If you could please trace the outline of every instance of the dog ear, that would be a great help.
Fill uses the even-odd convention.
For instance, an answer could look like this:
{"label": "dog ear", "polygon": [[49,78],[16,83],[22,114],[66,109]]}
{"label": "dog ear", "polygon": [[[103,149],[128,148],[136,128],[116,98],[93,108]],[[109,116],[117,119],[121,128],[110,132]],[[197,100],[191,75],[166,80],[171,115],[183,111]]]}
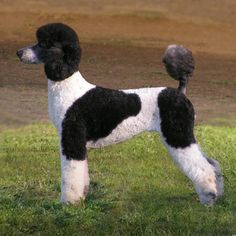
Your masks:
{"label": "dog ear", "polygon": [[63,58],[65,64],[68,64],[68,66],[76,66],[78,67],[80,62],[81,54],[81,49],[79,45],[80,44],[70,43],[64,43],[63,46],[64,57]]}
{"label": "dog ear", "polygon": [[65,55],[61,58],[54,58],[49,62],[45,64],[45,72],[48,78],[54,81],[61,81],[69,77],[79,69],[79,64],[81,56],[81,49],[78,44],[69,43],[63,44],[62,49]]}

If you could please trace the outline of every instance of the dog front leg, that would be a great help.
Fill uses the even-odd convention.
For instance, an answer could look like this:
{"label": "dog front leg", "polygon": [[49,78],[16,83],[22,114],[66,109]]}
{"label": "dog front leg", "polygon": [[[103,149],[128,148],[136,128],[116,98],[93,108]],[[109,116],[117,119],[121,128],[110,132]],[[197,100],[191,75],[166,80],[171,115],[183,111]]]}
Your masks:
{"label": "dog front leg", "polygon": [[63,131],[59,132],[60,138],[60,145],[61,167],[62,176],[61,185],[61,201],[64,202],[76,203],[82,199],[85,199],[89,186],[89,177],[87,157],[86,142],[86,138],[85,127],[83,123],[75,119],[69,118],[65,118],[62,125],[62,130]]}
{"label": "dog front leg", "polygon": [[66,203],[74,203],[78,202],[83,199],[85,199],[89,186],[89,178],[88,167],[87,158],[84,160],[72,160],[74,159],[68,160],[62,153],[61,155],[61,202]]}

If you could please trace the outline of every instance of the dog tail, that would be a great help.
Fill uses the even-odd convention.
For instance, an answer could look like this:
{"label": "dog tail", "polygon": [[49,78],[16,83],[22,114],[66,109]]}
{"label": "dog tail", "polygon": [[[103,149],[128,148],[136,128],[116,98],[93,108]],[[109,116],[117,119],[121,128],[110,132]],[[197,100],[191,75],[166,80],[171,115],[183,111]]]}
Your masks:
{"label": "dog tail", "polygon": [[178,91],[185,94],[186,93],[186,89],[187,83],[189,79],[193,74],[194,68],[195,68],[195,64],[194,59],[192,55],[192,52],[186,48],[182,46],[176,45],[169,45],[166,50],[163,56],[163,60],[162,60],[169,75],[174,79],[179,81]]}

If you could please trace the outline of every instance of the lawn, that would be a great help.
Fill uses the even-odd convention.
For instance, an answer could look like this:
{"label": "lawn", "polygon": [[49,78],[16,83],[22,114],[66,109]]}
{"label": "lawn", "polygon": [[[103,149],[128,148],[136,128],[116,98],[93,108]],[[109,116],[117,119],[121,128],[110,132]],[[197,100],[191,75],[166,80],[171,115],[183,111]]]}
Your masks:
{"label": "lawn", "polygon": [[196,127],[196,135],[202,148],[209,157],[213,157],[220,162],[225,180],[225,195],[212,208],[200,205],[191,183],[175,166],[168,155],[157,134],[145,133],[119,145],[89,151],[89,159],[91,182],[89,197],[78,205],[65,205],[60,203],[60,166],[57,136],[53,128],[47,124],[37,124],[13,130],[1,131],[0,139],[0,235],[236,235],[236,127],[222,127],[200,126]]}

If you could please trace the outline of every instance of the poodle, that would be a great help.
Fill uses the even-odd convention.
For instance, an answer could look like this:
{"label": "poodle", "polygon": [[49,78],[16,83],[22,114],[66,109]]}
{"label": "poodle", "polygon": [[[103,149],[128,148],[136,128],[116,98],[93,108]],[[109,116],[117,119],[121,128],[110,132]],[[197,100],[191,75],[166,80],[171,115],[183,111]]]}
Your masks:
{"label": "poodle", "polygon": [[194,61],[191,52],[182,46],[170,45],[166,50],[163,57],[163,61],[170,76],[179,81],[178,89],[164,87],[144,88],[124,90],[115,90],[97,86],[86,81],[79,71],[79,66],[81,55],[81,50],[79,40],[75,31],[67,25],[60,23],[52,23],[41,26],[36,33],[37,43],[17,51],[17,55],[22,62],[34,64],[43,63],[48,82],[48,105],[49,117],[56,128],[58,133],[60,144],[61,174],[61,201],[67,203],[75,203],[85,198],[89,188],[89,175],[87,157],[87,148],[91,147],[96,148],[118,143],[128,139],[144,131],[154,131],[159,132],[162,140],[172,158],[186,176],[192,181],[202,204],[212,205],[223,193],[223,179],[218,162],[207,157],[201,150],[194,135],[194,122],[195,114],[193,106],[185,94],[187,82],[194,69]]}

